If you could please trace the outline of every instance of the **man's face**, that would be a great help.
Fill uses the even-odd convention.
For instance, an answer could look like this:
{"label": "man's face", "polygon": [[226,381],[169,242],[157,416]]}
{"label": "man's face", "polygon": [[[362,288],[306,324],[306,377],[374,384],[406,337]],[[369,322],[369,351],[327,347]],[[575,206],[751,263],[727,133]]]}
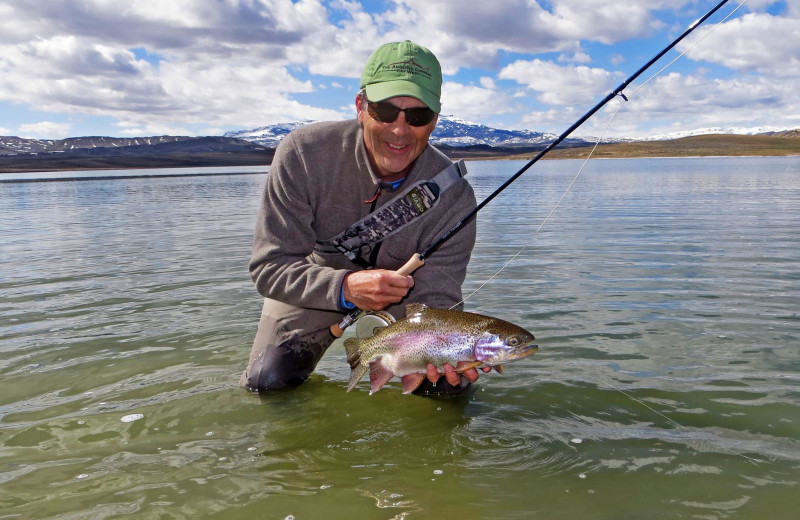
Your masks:
{"label": "man's face", "polygon": [[[390,123],[383,123],[373,118],[367,111],[366,101],[362,101],[361,96],[357,96],[356,103],[358,118],[362,125],[365,143],[373,169],[378,177],[385,181],[390,182],[405,177],[411,164],[426,148],[429,138],[435,127],[438,117],[434,117],[430,123],[424,126],[411,126],[406,121],[404,112],[400,113],[395,121]],[[394,105],[399,108],[425,107],[424,102],[412,97],[395,97],[384,101]]]}

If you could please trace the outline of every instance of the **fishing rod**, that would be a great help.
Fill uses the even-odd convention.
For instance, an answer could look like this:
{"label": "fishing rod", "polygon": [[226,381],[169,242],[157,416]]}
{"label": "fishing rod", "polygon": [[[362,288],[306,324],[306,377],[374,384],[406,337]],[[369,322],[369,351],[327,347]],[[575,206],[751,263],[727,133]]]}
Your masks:
{"label": "fishing rod", "polygon": [[[689,26],[686,30],[617,87],[581,117],[540,152],[440,237],[432,243],[420,253],[415,253],[396,273],[403,275],[409,275],[422,266],[427,258],[441,245],[473,218],[476,214],[544,156],[570,135],[604,106],[613,98],[620,96],[627,102],[628,98],[621,92],[630,84],[721,8],[729,0],[722,0],[704,15]],[[339,324],[335,324],[329,329],[335,337],[341,337],[345,328],[355,322],[364,311],[355,308]]]}

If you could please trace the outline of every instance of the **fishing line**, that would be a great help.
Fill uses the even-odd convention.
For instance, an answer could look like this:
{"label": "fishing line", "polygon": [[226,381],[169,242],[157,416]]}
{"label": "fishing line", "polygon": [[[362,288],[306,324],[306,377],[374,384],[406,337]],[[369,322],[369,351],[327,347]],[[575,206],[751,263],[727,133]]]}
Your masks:
{"label": "fishing line", "polygon": [[[566,130],[482,201],[478,204],[441,236],[433,242],[421,252],[416,253],[395,273],[403,275],[409,275],[424,264],[426,259],[432,254],[444,243],[474,218],[476,214],[552,149],[559,144],[610,101],[618,95],[626,99],[623,90],[671,50],[710,17],[726,4],[728,0],[721,0],[718,4],[691,25],[669,44],[625,80],[616,88],[576,121]],[[364,311],[355,308],[339,322],[332,325],[329,330],[334,337],[341,337],[345,328],[353,324]]]}
{"label": "fishing line", "polygon": [[[615,386],[606,380],[598,377],[594,378],[611,388],[621,393],[632,400],[645,407],[657,415],[661,417],[677,428],[685,432],[690,432],[691,430],[683,426],[676,421],[652,407],[642,400],[635,397],[629,393]],[[710,439],[709,442],[728,454],[738,456],[743,458],[752,464],[757,465],[762,461],[734,451]]]}
{"label": "fishing line", "polygon": [[[703,35],[695,40],[693,43],[677,56],[658,71],[651,76],[635,89],[633,91],[628,97],[635,96],[637,92],[665,70],[671,66],[682,57],[715,31],[720,25],[726,21],[744,5],[747,0],[743,0],[740,4],[733,9],[730,13],[717,23],[710,27],[708,31]],[[615,117],[622,105],[621,103],[611,118]]]}
{"label": "fishing line", "polygon": [[[620,102],[613,112],[608,122],[594,144],[590,152],[565,190],[538,227],[533,233],[534,237],[538,234],[552,216],[578,179],[596,150],[607,134],[608,130],[624,104]],[[639,85],[627,96],[620,91],[619,95],[626,101],[633,97],[646,85],[661,74],[711,34],[741,8],[748,0],[743,1],[721,20],[712,26],[704,35],[697,39],[677,56]],[[480,291],[493,280],[512,263],[526,250],[528,246],[524,246],[507,261],[492,275],[477,288],[451,307],[452,309],[464,303]],[[690,29],[698,24],[700,19],[691,25]]]}
{"label": "fishing line", "polygon": [[[624,103],[619,103],[588,155],[567,187],[533,234],[534,237],[539,233],[553,215],[579,178],[589,161],[594,155],[597,148],[606,135],[611,125],[624,105]],[[619,95],[626,101],[633,97],[645,86],[661,74],[710,35],[742,7],[747,2],[744,0],[721,20],[710,28],[703,36],[697,39],[677,56],[639,85],[627,96],[620,91]],[[665,414],[657,410],[650,405],[604,379],[595,377],[598,381],[651,411],[681,431],[690,432],[689,428],[685,427]],[[513,262],[523,254],[528,246],[524,246],[507,261],[489,278],[452,308],[465,302],[481,290],[494,279]],[[761,461],[730,449],[710,439],[711,444],[729,454],[740,457],[757,466]]]}
{"label": "fishing line", "polygon": [[[554,213],[571,189],[574,184],[578,179],[581,173],[591,158],[600,142],[604,136],[610,125],[610,120],[601,136],[594,145],[592,149],[571,181],[558,200],[545,217],[533,234],[534,238],[538,234]],[[451,307],[451,309],[465,302],[482,289],[495,278],[527,249],[527,246],[523,246],[520,250],[509,259],[501,268],[485,281],[477,288],[459,302]]]}

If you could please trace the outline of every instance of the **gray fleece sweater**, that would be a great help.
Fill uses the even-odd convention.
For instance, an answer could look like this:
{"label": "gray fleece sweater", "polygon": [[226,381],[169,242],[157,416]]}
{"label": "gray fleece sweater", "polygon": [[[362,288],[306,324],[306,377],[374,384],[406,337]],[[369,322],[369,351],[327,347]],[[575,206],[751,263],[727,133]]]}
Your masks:
{"label": "gray fleece sweater", "polygon": [[[315,241],[334,237],[370,212],[371,204],[367,201],[375,195],[379,183],[370,166],[359,122],[355,120],[310,124],[292,132],[279,145],[269,171],[256,225],[249,273],[263,296],[304,308],[341,311],[339,304],[343,280],[347,273],[361,269],[340,253],[320,254],[313,251]],[[476,235],[476,224],[473,220],[439,247],[413,275],[415,284],[404,302],[388,310],[396,317],[405,316],[404,304],[419,301],[433,307],[449,307],[461,300],[461,288]],[[462,180],[443,193],[439,204],[420,219],[384,241],[377,257],[377,267],[397,270],[414,254],[422,251],[477,205],[474,193],[467,180]],[[433,177],[452,162],[430,144],[415,162],[403,185]],[[382,189],[376,208],[386,203],[402,190],[402,186],[398,190]]]}

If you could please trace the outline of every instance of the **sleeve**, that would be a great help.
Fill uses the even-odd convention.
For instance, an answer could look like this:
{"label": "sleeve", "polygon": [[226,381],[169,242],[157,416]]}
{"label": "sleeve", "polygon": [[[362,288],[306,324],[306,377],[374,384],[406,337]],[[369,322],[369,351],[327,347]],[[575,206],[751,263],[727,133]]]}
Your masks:
{"label": "sleeve", "polygon": [[297,306],[327,310],[340,310],[338,304],[342,283],[348,271],[318,265],[307,260],[317,239],[313,230],[314,212],[312,203],[311,180],[306,166],[293,138],[290,134],[278,146],[268,174],[255,228],[252,254],[249,266],[250,275],[261,295]]}

